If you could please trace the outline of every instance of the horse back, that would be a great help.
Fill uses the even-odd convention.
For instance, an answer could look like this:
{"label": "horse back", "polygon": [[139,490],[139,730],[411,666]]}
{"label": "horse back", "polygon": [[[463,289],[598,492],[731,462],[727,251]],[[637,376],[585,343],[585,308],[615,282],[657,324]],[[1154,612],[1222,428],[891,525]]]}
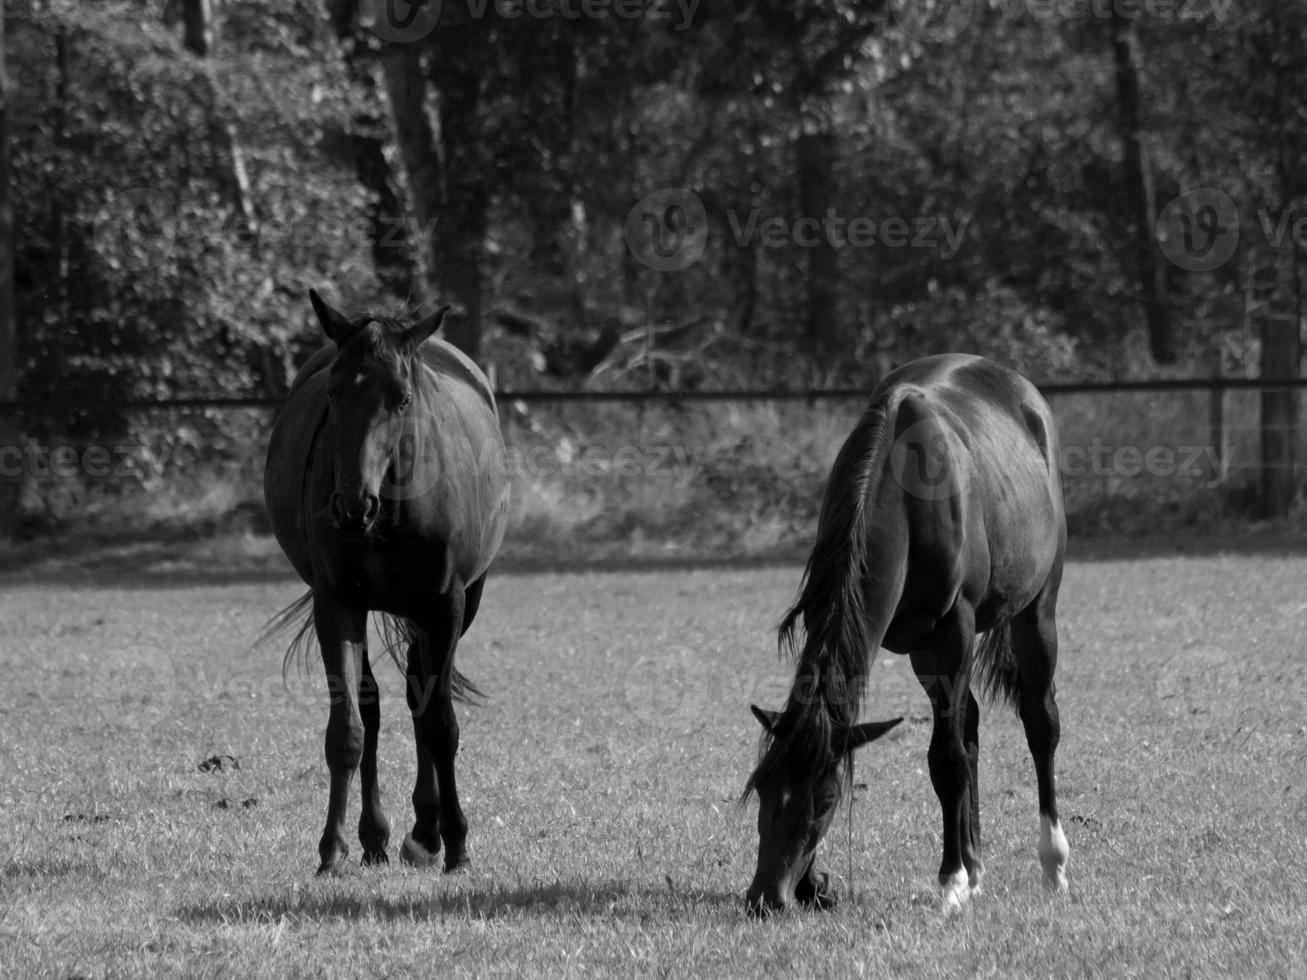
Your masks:
{"label": "horse back", "polygon": [[931,595],[933,608],[916,609],[912,619],[928,622],[963,594],[975,605],[981,624],[1008,617],[1029,602],[1060,563],[1065,545],[1065,523],[1059,471],[1057,434],[1050,409],[1034,385],[1016,373],[977,356],[945,355],[914,362],[886,377],[877,396],[893,402],[893,434],[878,506],[902,514],[911,543],[905,597]]}

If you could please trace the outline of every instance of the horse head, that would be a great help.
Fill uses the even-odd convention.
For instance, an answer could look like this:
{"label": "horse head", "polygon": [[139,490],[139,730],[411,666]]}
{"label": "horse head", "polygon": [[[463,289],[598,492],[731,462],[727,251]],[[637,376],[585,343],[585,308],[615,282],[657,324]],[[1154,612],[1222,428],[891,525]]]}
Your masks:
{"label": "horse head", "polygon": [[766,733],[767,747],[747,787],[759,797],[758,829],[760,841],[757,867],[746,898],[749,911],[760,916],[785,909],[794,900],[824,908],[834,904],[834,897],[826,888],[825,877],[814,874],[816,848],[829,828],[841,797],[848,761],[856,749],[881,737],[904,719],[844,726],[814,725],[793,704],[783,713],[750,707]]}
{"label": "horse head", "polygon": [[401,496],[416,463],[418,408],[422,401],[421,364],[416,355],[421,345],[439,329],[448,306],[410,325],[370,315],[351,321],[310,290],[310,301],[326,335],[338,349],[326,381],[329,420],[334,442],[334,486],[330,499],[330,517],[339,535],[349,538],[367,537],[383,511],[383,497]]}

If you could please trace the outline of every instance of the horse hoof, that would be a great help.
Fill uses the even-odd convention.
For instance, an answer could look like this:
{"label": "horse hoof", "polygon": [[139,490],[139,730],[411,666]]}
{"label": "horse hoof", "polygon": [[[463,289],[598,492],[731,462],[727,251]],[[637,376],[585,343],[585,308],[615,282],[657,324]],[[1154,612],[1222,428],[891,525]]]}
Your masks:
{"label": "horse hoof", "polygon": [[1045,816],[1041,816],[1040,835],[1037,851],[1042,867],[1045,887],[1054,893],[1065,893],[1068,889],[1066,870],[1069,859],[1069,847],[1064,833],[1059,822],[1054,822]]}
{"label": "horse hoof", "polygon": [[432,851],[416,841],[411,833],[406,835],[400,851],[400,858],[403,863],[419,868],[433,867],[439,860],[439,850]]}
{"label": "horse hoof", "polygon": [[961,913],[966,907],[971,896],[971,890],[966,872],[959,872],[941,881],[941,910],[947,916],[951,916]]}
{"label": "horse hoof", "polygon": [[373,866],[386,865],[389,863],[388,855],[384,849],[377,849],[375,850],[365,851],[360,864],[365,867]]}
{"label": "horse hoof", "polygon": [[1050,893],[1059,894],[1066,894],[1069,890],[1068,880],[1064,870],[1060,868],[1056,868],[1050,872],[1046,872],[1044,876],[1044,886]]}
{"label": "horse hoof", "polygon": [[334,859],[329,861],[322,861],[315,874],[319,877],[333,876],[341,874],[343,869],[343,861]]}
{"label": "horse hoof", "polygon": [[446,874],[461,872],[469,868],[471,863],[470,858],[466,852],[462,852],[456,855],[452,854],[447,854],[447,859],[445,863],[444,870]]}
{"label": "horse hoof", "polygon": [[316,872],[317,876],[326,876],[340,873],[343,869],[344,864],[349,852],[348,846],[340,844],[334,846],[320,847],[321,862]]}
{"label": "horse hoof", "polygon": [[826,872],[812,874],[800,881],[795,891],[795,898],[802,905],[821,911],[825,911],[835,908],[838,902],[837,892],[829,886],[829,876]]}

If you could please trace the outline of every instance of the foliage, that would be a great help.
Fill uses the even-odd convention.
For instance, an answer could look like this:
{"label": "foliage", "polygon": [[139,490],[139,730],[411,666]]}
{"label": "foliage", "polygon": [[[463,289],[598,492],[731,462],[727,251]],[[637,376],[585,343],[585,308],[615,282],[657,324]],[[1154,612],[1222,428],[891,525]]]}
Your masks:
{"label": "foliage", "polygon": [[[507,388],[869,385],[897,362],[944,349],[987,353],[1043,380],[1153,376],[1144,334],[1108,20],[1100,7],[975,0],[960,30],[929,38],[906,6],[757,0],[735,8],[699,6],[688,19],[510,16],[514,5],[445,3],[437,27],[405,47],[371,35],[352,0],[229,0],[218,6],[210,57],[187,53],[178,29],[145,0],[20,0],[8,15],[19,291],[21,395],[34,399],[280,394],[317,335],[302,296],[316,284],[344,307],[394,309],[440,297],[483,296],[481,358]],[[1153,10],[1134,25],[1143,73],[1143,133],[1159,209],[1195,191],[1220,191],[1233,203],[1239,245],[1227,261],[1201,272],[1165,263],[1168,311],[1177,326],[1180,374],[1205,373],[1215,350],[1229,372],[1256,373],[1270,252],[1301,248],[1302,229],[1276,221],[1301,210],[1307,141],[1307,15],[1294,5],[1261,0],[1240,6],[1215,5],[1188,19]],[[415,188],[380,81],[398,54],[417,52],[427,115],[448,129],[430,148],[446,207],[418,226]],[[660,188],[692,192],[703,204],[708,233],[703,257],[671,272],[644,268],[628,244],[628,219],[637,201]],[[154,418],[100,412],[26,418],[28,435],[134,439],[143,446],[175,435]],[[399,286],[378,269],[385,248],[469,257],[479,276]],[[217,461],[238,462],[261,426],[198,415],[185,437]],[[817,200],[840,222],[870,221],[875,241],[814,249],[794,232]],[[352,140],[362,132],[382,138],[395,204],[362,175]],[[407,232],[379,245],[372,219]],[[774,241],[758,230],[771,220],[783,230]],[[818,341],[840,352],[823,360]]]}

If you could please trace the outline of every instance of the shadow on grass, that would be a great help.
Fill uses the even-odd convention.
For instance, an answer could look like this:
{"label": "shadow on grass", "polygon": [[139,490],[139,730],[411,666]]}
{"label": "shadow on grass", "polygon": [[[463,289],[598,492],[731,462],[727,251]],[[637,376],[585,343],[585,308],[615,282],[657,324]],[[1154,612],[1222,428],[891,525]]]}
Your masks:
{"label": "shadow on grass", "polygon": [[65,857],[43,857],[33,860],[13,859],[0,866],[0,880],[5,882],[26,878],[60,878],[77,874],[95,876],[100,873],[95,863],[88,859],[77,859]]}
{"label": "shadow on grass", "polygon": [[490,919],[515,914],[568,917],[578,914],[643,917],[655,910],[692,917],[709,908],[734,909],[743,905],[741,895],[731,892],[682,892],[667,888],[639,889],[621,881],[560,883],[546,885],[498,886],[467,891],[437,892],[439,878],[432,880],[431,890],[421,895],[356,895],[312,888],[297,892],[242,899],[230,898],[178,907],[175,914],[183,921],[195,924],[230,923],[275,923],[283,918],[325,920],[376,919],[387,921],[440,918]]}

